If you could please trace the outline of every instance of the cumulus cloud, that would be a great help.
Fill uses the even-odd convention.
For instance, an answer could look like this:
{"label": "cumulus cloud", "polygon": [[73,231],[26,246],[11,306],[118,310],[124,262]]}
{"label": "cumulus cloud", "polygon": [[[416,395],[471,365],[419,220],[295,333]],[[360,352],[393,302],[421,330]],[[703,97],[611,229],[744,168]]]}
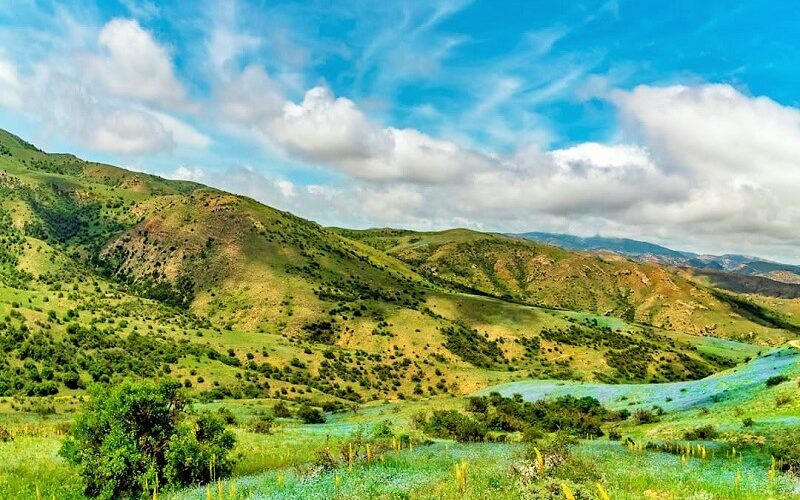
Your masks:
{"label": "cumulus cloud", "polygon": [[656,154],[659,164],[691,182],[688,200],[665,207],[654,206],[649,212],[659,211],[662,217],[675,223],[688,223],[695,230],[726,234],[759,234],[770,237],[783,237],[800,223],[800,208],[794,200],[800,189],[800,109],[780,104],[768,98],[749,96],[728,85],[709,84],[696,86],[640,86],[630,91],[619,91],[613,94],[613,101],[619,108],[623,124],[631,137],[636,137]]}
{"label": "cumulus cloud", "polygon": [[[326,87],[314,87],[297,103],[284,99],[264,71],[246,70],[237,86],[226,90],[243,99],[229,104],[227,116],[248,123],[292,157],[347,173],[355,180],[326,193],[331,204],[348,208],[355,199],[366,216],[358,221],[419,227],[445,227],[458,223],[501,230],[553,229],[678,241],[701,247],[712,242],[714,248],[747,248],[768,253],[779,242],[797,241],[796,228],[800,222],[800,209],[793,200],[800,187],[800,111],[763,97],[752,97],[725,85],[654,87],[641,86],[631,90],[612,92],[610,99],[619,110],[621,143],[609,144],[590,142],[545,152],[534,145],[521,147],[510,154],[481,155],[450,141],[435,138],[416,130],[380,126],[349,99],[334,96]],[[297,206],[300,213],[330,221],[330,216]],[[268,95],[267,99],[246,104],[249,96]],[[743,237],[759,236],[758,243],[742,244]],[[317,205],[303,193],[301,199],[313,207]]]}
{"label": "cumulus cloud", "polygon": [[656,87],[640,86],[630,91],[617,91],[612,98],[629,126],[641,130],[642,139],[659,150],[670,164],[687,169],[696,174],[721,173],[731,176],[756,172],[767,173],[796,170],[800,156],[800,110],[782,105],[766,97],[750,97],[727,85],[702,85],[693,87],[683,86]]}
{"label": "cumulus cloud", "polygon": [[188,107],[185,92],[174,74],[168,52],[156,43],[151,34],[133,20],[115,19],[97,30],[96,45],[80,51],[58,46],[48,47],[49,59],[13,61],[0,52],[0,106],[18,111],[34,120],[42,133],[60,136],[81,146],[98,151],[130,155],[170,152],[180,146],[203,149],[211,144],[210,138],[185,121],[168,112],[158,109],[159,105]]}
{"label": "cumulus cloud", "polygon": [[136,20],[118,18],[110,21],[102,27],[98,35],[97,42],[103,53],[84,56],[85,67],[92,73],[92,77],[110,93],[116,96],[136,99],[146,102],[168,106],[176,106],[183,107],[187,105],[185,91],[175,74],[173,65],[167,50],[154,39],[151,33],[142,28]]}
{"label": "cumulus cloud", "polygon": [[386,181],[390,180],[429,183],[453,182],[472,172],[491,168],[494,162],[484,155],[462,148],[453,142],[434,138],[415,129],[400,129],[383,126],[369,117],[350,99],[336,96],[325,86],[316,86],[308,90],[301,101],[296,103],[284,97],[278,85],[260,67],[250,66],[234,79],[221,85],[217,92],[220,108],[229,118],[254,127],[269,143],[306,162],[328,166],[360,179]]}

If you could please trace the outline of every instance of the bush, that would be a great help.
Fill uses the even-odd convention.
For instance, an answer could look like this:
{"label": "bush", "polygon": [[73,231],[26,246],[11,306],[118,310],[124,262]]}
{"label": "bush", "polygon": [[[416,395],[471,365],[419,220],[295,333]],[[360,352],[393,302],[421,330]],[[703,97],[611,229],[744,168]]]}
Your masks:
{"label": "bush", "polygon": [[266,416],[262,416],[262,417],[254,421],[251,426],[251,430],[256,433],[263,434],[271,434],[273,430],[274,424],[274,419]]}
{"label": "bush", "polygon": [[291,418],[292,414],[286,405],[283,401],[279,401],[273,408],[273,413],[276,418]]}
{"label": "bush", "polygon": [[719,435],[715,427],[711,425],[703,425],[692,430],[684,432],[684,436],[686,440],[710,440],[715,438]]}
{"label": "bush", "polygon": [[633,418],[639,425],[657,422],[659,420],[656,414],[649,410],[643,409],[637,409],[633,414]]}
{"label": "bush", "polygon": [[72,389],[78,389],[80,385],[80,378],[77,372],[68,372],[62,375],[62,381],[67,388]]}
{"label": "bush", "polygon": [[414,417],[415,424],[423,429],[426,433],[439,438],[453,439],[463,442],[475,442],[482,441],[486,438],[487,430],[483,424],[467,415],[461,413],[455,410],[434,410],[429,420],[423,413]]}
{"label": "bush", "polygon": [[[520,485],[525,492],[525,498],[563,498],[562,484],[567,483],[572,491],[576,498],[595,498],[595,492],[593,484],[601,479],[601,475],[594,464],[572,454],[571,449],[578,442],[572,435],[561,432],[557,432],[529,446],[523,451],[520,463],[513,465],[511,470],[518,478]],[[543,467],[538,466],[539,456]]]}
{"label": "bush", "polygon": [[781,394],[775,398],[775,403],[777,407],[783,406],[787,404],[792,401],[792,397],[788,394]]}
{"label": "bush", "polygon": [[119,498],[142,497],[154,484],[182,486],[210,481],[212,473],[216,477],[224,477],[230,474],[234,462],[228,454],[234,445],[234,435],[225,430],[222,420],[211,414],[203,414],[194,419],[189,418],[177,383],[169,381],[136,383],[128,381],[112,389],[94,387],[84,411],[77,419],[60,452],[63,457],[77,466],[86,484],[85,493],[89,496],[105,498]]}
{"label": "bush", "polygon": [[800,474],[800,434],[794,430],[783,430],[774,436],[768,450],[778,461],[779,466],[782,471],[787,471]]}
{"label": "bush", "polygon": [[222,420],[228,425],[236,425],[236,415],[227,408],[223,407],[219,409],[218,408],[217,413]]}
{"label": "bush", "polygon": [[225,425],[222,419],[212,413],[203,413],[195,420],[185,420],[178,425],[170,441],[165,453],[166,465],[164,473],[166,477],[167,484],[180,485],[202,484],[219,477],[226,477],[230,475],[235,461],[227,454],[234,447],[235,441],[234,435],[225,429]]}
{"label": "bush", "polygon": [[320,410],[305,404],[297,411],[297,416],[302,419],[304,423],[309,424],[318,424],[325,423],[326,419]]}
{"label": "bush", "polygon": [[765,383],[767,387],[770,387],[778,385],[789,380],[789,378],[785,375],[775,375],[768,378]]}

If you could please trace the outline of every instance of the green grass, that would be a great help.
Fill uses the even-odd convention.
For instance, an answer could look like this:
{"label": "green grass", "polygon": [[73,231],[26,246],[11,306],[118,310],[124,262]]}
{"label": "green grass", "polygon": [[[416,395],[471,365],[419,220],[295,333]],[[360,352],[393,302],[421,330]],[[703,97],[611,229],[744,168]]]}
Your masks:
{"label": "green grass", "polygon": [[657,405],[669,411],[689,410],[724,402],[735,404],[751,399],[764,392],[766,379],[773,375],[784,374],[790,377],[800,377],[800,350],[790,346],[774,350],[752,361],[701,380],[660,384],[593,384],[585,383],[529,380],[488,387],[478,393],[485,394],[496,391],[508,397],[518,392],[528,401],[569,394],[577,396],[592,396],[611,408],[648,408]]}

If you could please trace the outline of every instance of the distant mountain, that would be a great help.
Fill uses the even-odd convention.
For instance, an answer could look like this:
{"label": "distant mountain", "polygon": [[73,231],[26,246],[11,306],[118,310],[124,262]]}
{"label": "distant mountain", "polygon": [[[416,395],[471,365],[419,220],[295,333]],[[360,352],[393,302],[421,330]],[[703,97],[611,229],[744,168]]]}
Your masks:
{"label": "distant mountain", "polygon": [[682,267],[689,267],[709,271],[724,271],[747,276],[756,276],[784,283],[800,284],[800,266],[779,263],[756,257],[733,254],[719,255],[704,255],[671,249],[660,245],[632,239],[601,237],[603,236],[581,237],[565,234],[538,232],[526,232],[512,235],[530,240],[560,246],[568,249],[592,252],[610,252],[641,260]]}

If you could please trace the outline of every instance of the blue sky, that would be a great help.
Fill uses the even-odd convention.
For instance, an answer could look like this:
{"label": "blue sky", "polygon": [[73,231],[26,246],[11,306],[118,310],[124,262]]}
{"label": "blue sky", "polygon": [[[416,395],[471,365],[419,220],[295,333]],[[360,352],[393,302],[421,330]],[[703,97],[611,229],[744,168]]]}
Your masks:
{"label": "blue sky", "polygon": [[0,5],[0,125],[51,151],[68,151],[93,159],[174,178],[192,179],[246,195],[326,224],[362,227],[390,225],[421,229],[461,226],[500,231],[538,230],[634,237],[701,252],[743,252],[800,262],[800,207],[794,195],[800,187],[800,114],[798,96],[800,38],[795,33],[800,16],[792,2],[519,1],[343,2],[120,2],[8,2]]}

